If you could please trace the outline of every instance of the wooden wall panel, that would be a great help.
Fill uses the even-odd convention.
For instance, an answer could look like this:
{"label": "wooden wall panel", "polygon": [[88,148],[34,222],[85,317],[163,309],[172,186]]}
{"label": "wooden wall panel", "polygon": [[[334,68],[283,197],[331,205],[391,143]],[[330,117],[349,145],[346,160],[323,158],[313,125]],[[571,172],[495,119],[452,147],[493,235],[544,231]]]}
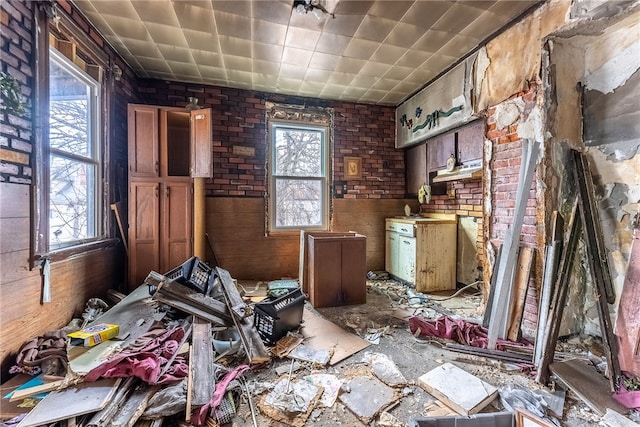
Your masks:
{"label": "wooden wall panel", "polygon": [[[285,277],[298,278],[299,245],[300,236],[298,232],[272,236],[265,236],[265,214],[264,199],[258,198],[208,197],[206,201],[206,229],[220,266],[228,270],[233,277],[238,279],[273,280]],[[367,237],[367,270],[384,270],[384,250],[385,246],[384,219],[391,216],[402,215],[404,205],[409,203],[415,213],[418,201],[402,199],[335,199],[334,203],[333,223],[332,232],[355,231]],[[212,259],[209,251],[208,259]]]}
{"label": "wooden wall panel", "polygon": [[6,375],[9,367],[15,362],[13,357],[25,341],[42,334],[46,331],[63,327],[75,315],[80,315],[88,299],[92,297],[105,297],[107,290],[115,286],[114,277],[121,277],[117,270],[122,263],[119,249],[100,250],[51,264],[51,302],[41,304],[42,277],[39,269],[29,270],[29,186],[3,183],[0,187],[0,194],[4,202],[10,199],[11,203],[0,203],[0,290],[0,356],[2,376]]}

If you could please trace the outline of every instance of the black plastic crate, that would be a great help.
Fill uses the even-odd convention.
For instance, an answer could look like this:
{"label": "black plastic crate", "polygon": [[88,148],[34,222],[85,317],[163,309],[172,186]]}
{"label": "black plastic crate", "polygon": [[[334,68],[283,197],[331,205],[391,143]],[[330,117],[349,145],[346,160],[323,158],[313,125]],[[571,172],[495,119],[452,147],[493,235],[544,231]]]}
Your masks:
{"label": "black plastic crate", "polygon": [[255,304],[254,309],[254,326],[265,343],[270,345],[274,344],[288,332],[299,327],[302,321],[304,304],[305,299],[299,287],[286,294],[275,299],[267,300]]}
{"label": "black plastic crate", "polygon": [[164,274],[168,278],[206,295],[210,294],[215,277],[214,271],[197,257],[191,257],[181,265]]}

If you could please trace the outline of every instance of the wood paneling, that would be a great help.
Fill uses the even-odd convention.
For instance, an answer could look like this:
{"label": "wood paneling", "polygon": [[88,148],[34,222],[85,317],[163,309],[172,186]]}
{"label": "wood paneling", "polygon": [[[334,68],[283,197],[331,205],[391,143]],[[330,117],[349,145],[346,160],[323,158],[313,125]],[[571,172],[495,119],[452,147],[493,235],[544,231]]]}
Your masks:
{"label": "wood paneling", "polygon": [[104,297],[108,289],[114,287],[115,277],[122,277],[122,272],[118,272],[118,265],[123,265],[118,249],[98,250],[88,254],[79,255],[65,261],[55,262],[51,265],[51,302],[41,305],[42,277],[39,269],[29,270],[29,214],[29,187],[24,185],[2,183],[0,187],[0,193],[2,200],[10,203],[0,203],[0,286],[0,358],[3,375],[7,373],[8,367],[14,363],[13,357],[26,340],[41,335],[46,331],[62,327],[75,315],[80,315],[87,300],[92,297]]}
{"label": "wood paneling", "polygon": [[[299,232],[265,236],[265,207],[263,198],[208,197],[206,201],[207,222],[206,229],[220,266],[229,271],[233,277],[239,279],[272,280],[284,277],[298,278],[299,247],[300,237]],[[417,200],[409,199],[334,199],[333,204],[333,226],[331,232],[354,231],[367,236],[367,270],[384,270],[384,218],[391,216],[402,215],[404,205],[409,204],[413,211],[417,211]]]}

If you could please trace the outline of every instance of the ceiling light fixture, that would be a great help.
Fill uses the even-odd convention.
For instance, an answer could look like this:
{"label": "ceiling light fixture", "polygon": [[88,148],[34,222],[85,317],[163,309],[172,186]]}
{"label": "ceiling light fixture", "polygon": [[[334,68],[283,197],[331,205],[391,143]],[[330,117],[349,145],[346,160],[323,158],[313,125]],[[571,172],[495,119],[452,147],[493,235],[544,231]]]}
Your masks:
{"label": "ceiling light fixture", "polygon": [[294,0],[293,7],[299,15],[303,15],[311,12],[316,19],[320,20],[323,13],[330,15],[331,17],[335,19],[334,13],[330,13],[325,7],[320,4],[319,0]]}

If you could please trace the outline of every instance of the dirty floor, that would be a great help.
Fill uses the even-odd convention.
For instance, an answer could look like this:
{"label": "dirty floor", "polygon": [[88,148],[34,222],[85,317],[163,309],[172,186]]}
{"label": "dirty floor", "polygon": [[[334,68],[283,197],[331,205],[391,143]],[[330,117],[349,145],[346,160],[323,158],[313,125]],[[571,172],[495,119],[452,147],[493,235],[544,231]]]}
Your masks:
{"label": "dirty floor", "polygon": [[[332,366],[318,368],[301,363],[293,368],[290,359],[274,359],[268,367],[245,374],[249,387],[256,390],[256,384],[267,383],[273,384],[284,379],[293,382],[313,373],[334,374],[338,379],[349,380],[359,376],[367,376],[370,372],[366,362],[367,358],[376,353],[387,355],[399,369],[407,381],[407,385],[394,388],[395,395],[392,403],[371,418],[357,416],[339,399],[330,407],[312,409],[302,426],[357,426],[368,425],[400,427],[410,425],[411,418],[427,415],[438,409],[434,404],[435,399],[423,390],[416,381],[420,376],[443,363],[450,362],[491,384],[499,388],[516,385],[532,390],[537,390],[541,388],[529,374],[520,371],[517,366],[482,357],[452,352],[443,348],[437,343],[415,338],[408,329],[406,316],[417,311],[430,318],[436,318],[443,314],[460,316],[469,320],[481,321],[482,312],[480,296],[473,294],[473,288],[457,297],[438,302],[408,301],[395,292],[392,281],[369,281],[366,304],[355,306],[317,309],[317,311],[334,323],[362,337],[368,332],[376,332],[380,335],[379,344],[374,344]],[[600,417],[589,409],[576,395],[569,390],[566,395],[562,425],[573,427],[591,426],[598,425]],[[246,398],[242,397],[238,412],[230,425],[238,427],[253,426],[252,412]],[[280,422],[264,415],[257,408],[257,403],[265,395],[253,397],[256,426],[264,427],[290,426],[292,422]],[[504,410],[499,397],[480,412],[498,412]]]}

